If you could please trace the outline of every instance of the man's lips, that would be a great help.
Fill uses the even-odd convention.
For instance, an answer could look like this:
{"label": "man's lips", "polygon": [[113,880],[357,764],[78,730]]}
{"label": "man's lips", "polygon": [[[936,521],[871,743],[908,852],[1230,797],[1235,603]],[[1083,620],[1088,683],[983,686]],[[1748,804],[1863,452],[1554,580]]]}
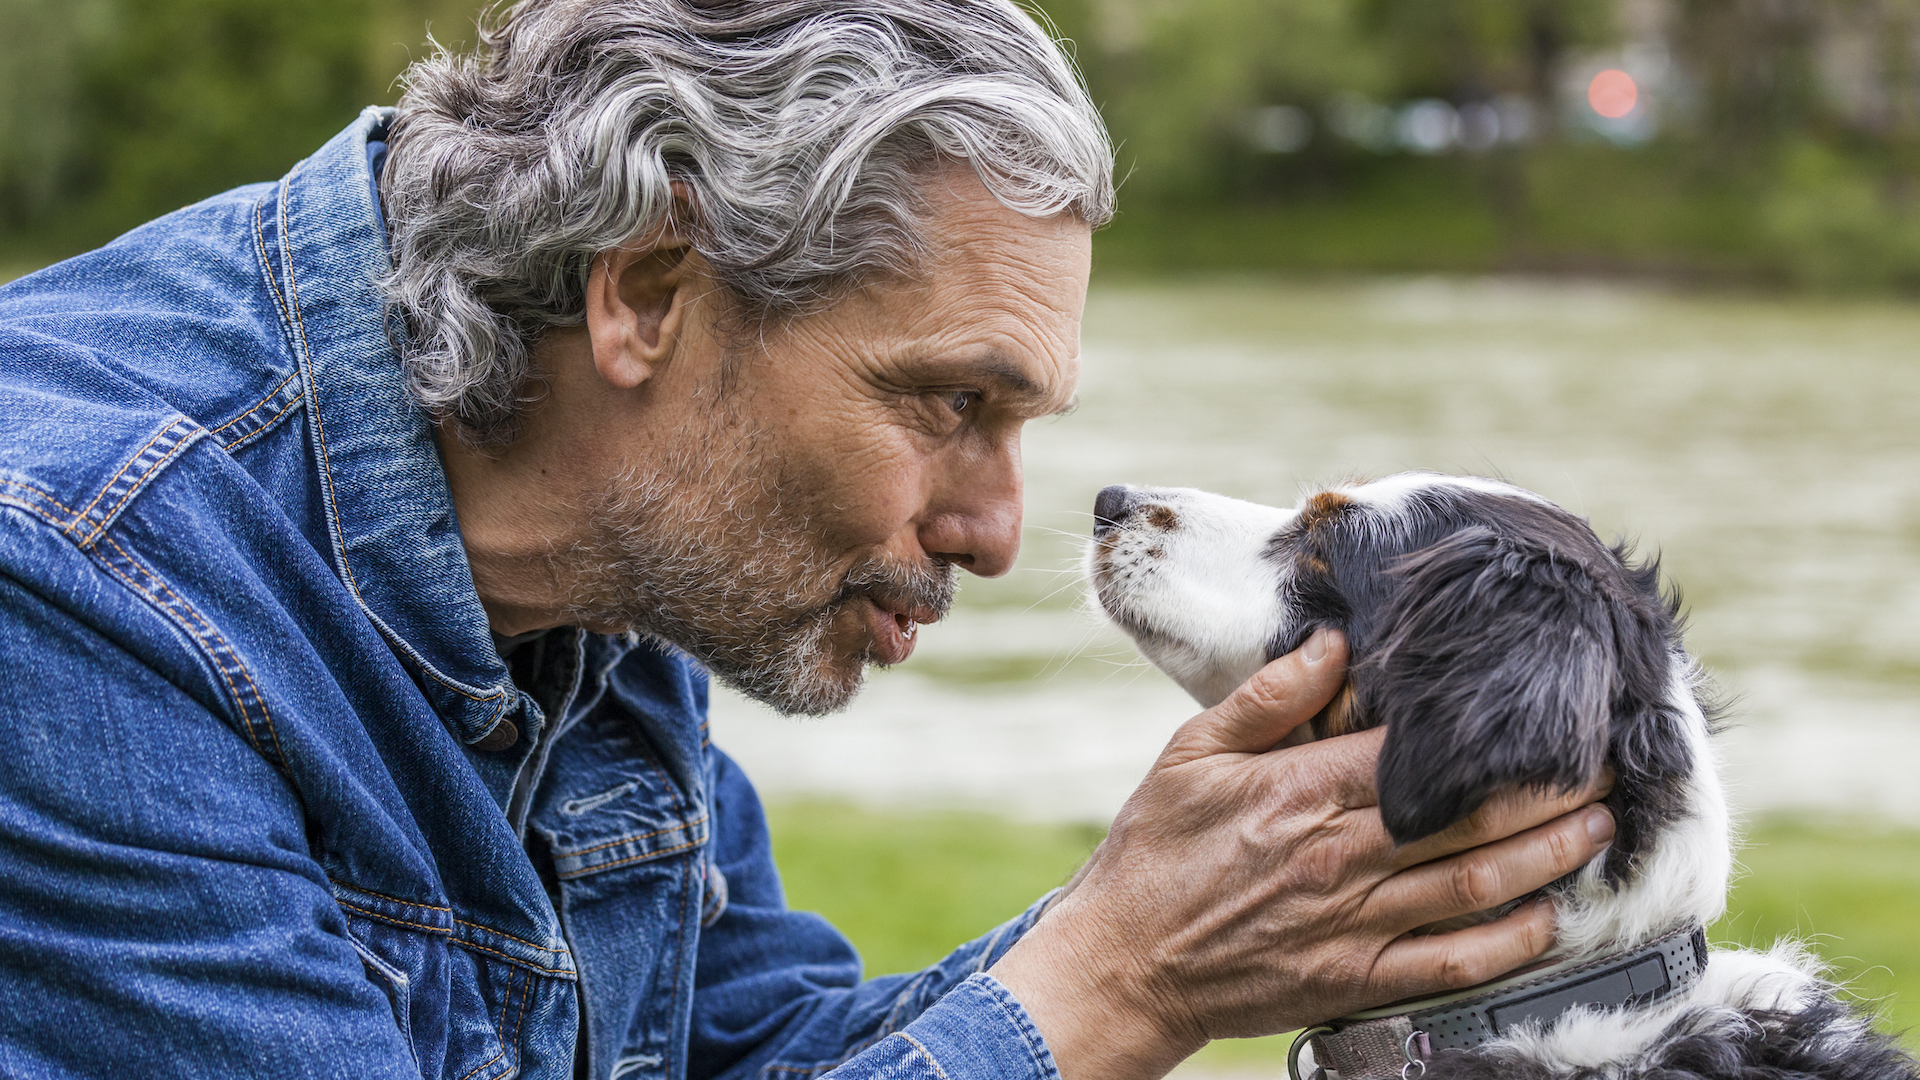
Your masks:
{"label": "man's lips", "polygon": [[902,662],[910,656],[915,646],[918,624],[935,622],[937,615],[929,609],[907,607],[870,598],[866,599],[866,612],[873,640],[874,661],[884,666],[891,666]]}

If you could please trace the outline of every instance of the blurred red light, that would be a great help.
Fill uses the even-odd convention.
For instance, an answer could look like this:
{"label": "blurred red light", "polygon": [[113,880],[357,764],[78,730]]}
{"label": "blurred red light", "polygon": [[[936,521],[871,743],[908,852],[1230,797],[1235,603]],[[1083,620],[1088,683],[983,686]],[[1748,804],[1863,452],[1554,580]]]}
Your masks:
{"label": "blurred red light", "polygon": [[1588,86],[1588,99],[1591,106],[1600,116],[1618,120],[1632,112],[1637,102],[1638,90],[1634,81],[1626,72],[1615,69],[1608,69],[1596,74]]}

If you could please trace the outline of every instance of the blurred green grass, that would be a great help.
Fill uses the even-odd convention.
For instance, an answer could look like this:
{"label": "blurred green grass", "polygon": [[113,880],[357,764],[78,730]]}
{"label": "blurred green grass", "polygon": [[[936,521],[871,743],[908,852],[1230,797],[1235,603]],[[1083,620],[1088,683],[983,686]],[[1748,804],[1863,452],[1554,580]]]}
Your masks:
{"label": "blurred green grass", "polygon": [[[836,802],[791,802],[768,807],[774,847],[792,906],[824,914],[859,946],[870,974],[917,969],[1017,913],[1046,890],[1064,883],[1098,843],[1102,831],[1090,825],[1022,823],[976,813],[873,810]],[[1885,1029],[1904,1033],[1909,1046],[1920,1048],[1912,1033],[1920,1020],[1920,832],[1845,821],[1773,820],[1752,827],[1740,858],[1747,871],[1736,883],[1728,914],[1711,932],[1716,942],[1765,945],[1785,934],[1807,940],[1833,965],[1836,976],[1881,1010]],[[1284,1069],[1287,1036],[1213,1044],[1194,1059],[1193,1066],[1223,1072]]]}

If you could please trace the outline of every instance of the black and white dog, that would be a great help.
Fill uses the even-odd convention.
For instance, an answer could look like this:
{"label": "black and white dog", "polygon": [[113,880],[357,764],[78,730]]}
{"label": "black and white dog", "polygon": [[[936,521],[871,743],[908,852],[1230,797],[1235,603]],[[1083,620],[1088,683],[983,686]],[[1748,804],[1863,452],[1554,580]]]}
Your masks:
{"label": "black and white dog", "polygon": [[1710,738],[1715,724],[1695,666],[1682,648],[1676,601],[1661,594],[1657,566],[1602,543],[1583,520],[1532,493],[1497,481],[1417,473],[1320,490],[1295,509],[1276,509],[1189,489],[1108,488],[1100,493],[1088,568],[1099,603],[1152,661],[1208,707],[1320,626],[1342,629],[1351,647],[1348,682],[1338,699],[1293,738],[1303,741],[1383,725],[1388,729],[1378,766],[1380,813],[1400,843],[1431,835],[1471,813],[1496,791],[1519,787],[1577,790],[1612,768],[1616,840],[1600,859],[1548,889],[1558,908],[1558,945],[1533,970],[1457,994],[1331,1020],[1304,1039],[1319,1066],[1346,1080],[1393,1077],[1600,1080],[1703,1078],[1913,1080],[1920,1067],[1841,998],[1810,954],[1788,942],[1764,952],[1707,948],[1703,930],[1723,913],[1732,859],[1731,823]]}

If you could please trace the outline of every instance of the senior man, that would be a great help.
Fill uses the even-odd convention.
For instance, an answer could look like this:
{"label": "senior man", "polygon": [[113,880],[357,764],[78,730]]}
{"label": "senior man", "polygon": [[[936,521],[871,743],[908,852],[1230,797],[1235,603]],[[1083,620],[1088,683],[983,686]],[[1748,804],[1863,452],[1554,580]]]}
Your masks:
{"label": "senior man", "polygon": [[530,0],[504,13],[475,57],[437,56],[414,67],[398,112],[372,110],[283,179],[212,198],[0,291],[0,738],[0,1074],[12,1077],[879,1077],[1159,1077],[1210,1038],[1268,1033],[1384,1001],[1485,980],[1539,953],[1552,931],[1540,907],[1456,934],[1409,936],[1421,924],[1499,904],[1586,863],[1611,833],[1590,792],[1504,798],[1443,838],[1394,849],[1371,806],[1375,735],[1272,750],[1341,683],[1343,643],[1322,635],[1181,729],[1076,881],[925,972],[863,981],[851,946],[817,917],[785,909],[753,788],[705,735],[706,671],[788,713],[831,712],[857,692],[865,664],[899,662],[950,603],[956,571],[1005,572],[1019,540],[1021,425],[1072,405],[1091,230],[1112,214],[1109,147],[1094,111],[1055,44],[1006,0]]}

